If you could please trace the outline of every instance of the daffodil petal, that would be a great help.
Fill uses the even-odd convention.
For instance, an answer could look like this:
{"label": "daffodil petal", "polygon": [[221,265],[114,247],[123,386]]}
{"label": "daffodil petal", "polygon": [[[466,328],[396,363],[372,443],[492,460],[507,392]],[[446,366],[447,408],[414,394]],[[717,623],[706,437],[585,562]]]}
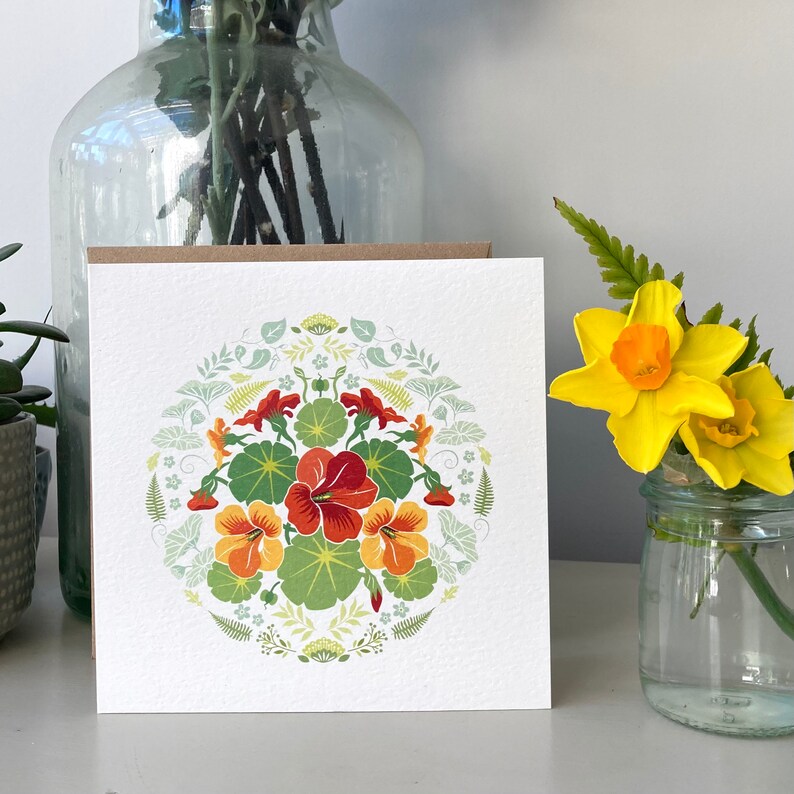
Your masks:
{"label": "daffodil petal", "polygon": [[657,391],[657,407],[660,412],[670,415],[685,414],[692,412],[715,418],[729,418],[733,413],[733,406],[728,396],[718,384],[708,382],[698,377],[689,376],[679,372],[671,375]]}
{"label": "daffodil petal", "polygon": [[621,416],[626,415],[635,405],[639,392],[625,380],[611,363],[602,359],[597,359],[590,364],[582,368],[565,373],[557,377],[550,386],[550,394],[552,398],[570,402],[577,406],[602,410]]}
{"label": "daffodil petal", "polygon": [[695,326],[687,331],[679,348],[672,358],[672,368],[674,372],[679,371],[711,381],[717,380],[733,362],[737,360],[747,346],[748,338],[729,326],[707,324]]}
{"label": "daffodil petal", "polygon": [[756,411],[752,424],[758,431],[758,436],[748,438],[745,443],[750,445],[755,451],[773,458],[778,459],[788,456],[790,452],[794,451],[794,401],[783,399],[777,400],[771,399],[751,403]]}
{"label": "daffodil petal", "polygon": [[679,435],[696,462],[719,487],[725,489],[735,487],[740,482],[745,471],[744,467],[735,450],[722,447],[706,438],[695,418],[679,428]]}
{"label": "daffodil petal", "polygon": [[740,458],[745,468],[744,480],[762,489],[781,496],[791,493],[794,488],[794,480],[788,455],[780,459],[775,459],[762,454],[745,442],[735,448],[735,452]]}
{"label": "daffodil petal", "polygon": [[633,409],[625,416],[611,415],[606,424],[614,438],[614,442],[620,456],[628,466],[637,471],[647,473],[658,465],[675,433],[686,418],[685,413],[672,416],[659,411],[657,405],[657,394],[653,390],[640,393]]}
{"label": "daffodil petal", "polygon": [[747,399],[754,405],[764,400],[785,400],[783,390],[777,382],[768,367],[763,364],[757,364],[734,374],[729,377],[739,399]]}
{"label": "daffodil petal", "polygon": [[627,325],[642,324],[662,326],[668,331],[671,355],[675,354],[681,344],[684,333],[675,315],[676,310],[682,299],[682,292],[670,282],[661,280],[649,282],[640,286],[635,295],[629,315]]}
{"label": "daffodil petal", "polygon": [[585,363],[589,364],[597,358],[609,359],[614,343],[627,323],[627,317],[622,313],[601,308],[593,308],[577,314],[574,318],[574,326]]}

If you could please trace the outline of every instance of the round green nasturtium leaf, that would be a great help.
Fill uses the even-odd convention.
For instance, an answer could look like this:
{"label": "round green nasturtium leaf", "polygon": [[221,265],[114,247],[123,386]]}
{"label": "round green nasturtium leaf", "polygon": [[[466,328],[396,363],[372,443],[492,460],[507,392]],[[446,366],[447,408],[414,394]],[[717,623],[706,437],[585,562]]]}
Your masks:
{"label": "round green nasturtium leaf", "polygon": [[369,475],[379,487],[379,498],[385,497],[394,500],[405,498],[413,486],[413,477],[414,467],[410,457],[393,442],[374,439],[374,440],[361,442],[352,447],[351,451],[359,455],[365,462]]}
{"label": "round green nasturtium leaf", "polygon": [[277,504],[283,501],[289,487],[295,480],[295,475],[298,458],[292,454],[292,449],[282,444],[266,441],[248,445],[234,457],[228,470],[230,491],[237,500],[249,504],[257,499],[269,504]]}
{"label": "round green nasturtium leaf", "polygon": [[385,588],[398,599],[406,601],[420,600],[430,595],[438,579],[438,573],[430,559],[424,559],[415,565],[413,569],[406,574],[398,576],[394,576],[384,571],[383,580]]}
{"label": "round green nasturtium leaf", "polygon": [[207,583],[214,597],[223,602],[238,604],[248,600],[259,591],[261,586],[262,572],[257,573],[252,577],[247,579],[236,576],[225,564],[214,562],[207,576]]}
{"label": "round green nasturtium leaf", "polygon": [[309,536],[296,536],[285,550],[284,559],[276,574],[282,581],[281,588],[286,598],[296,605],[302,605],[311,610],[321,610],[329,608],[349,597],[359,584],[363,575],[359,541],[348,540],[340,544],[330,542],[319,532]]}
{"label": "round green nasturtium leaf", "polygon": [[339,403],[329,398],[319,398],[305,405],[298,413],[296,417],[295,432],[298,439],[309,448],[321,447],[325,448],[335,445],[347,432],[348,420],[345,408]]}

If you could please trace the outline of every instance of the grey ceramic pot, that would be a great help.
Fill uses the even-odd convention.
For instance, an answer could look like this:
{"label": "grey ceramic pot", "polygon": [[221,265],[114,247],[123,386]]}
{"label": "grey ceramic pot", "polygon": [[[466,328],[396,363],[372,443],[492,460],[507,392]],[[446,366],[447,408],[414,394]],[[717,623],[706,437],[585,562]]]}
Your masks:
{"label": "grey ceramic pot", "polygon": [[46,509],[49,487],[52,475],[52,457],[49,449],[42,447],[36,447],[36,468],[35,473],[36,479],[35,498],[36,520],[36,537],[37,547],[41,533]]}
{"label": "grey ceramic pot", "polygon": [[0,426],[0,639],[14,626],[31,602],[36,560],[35,459],[36,421],[31,415],[23,413],[13,420]]}

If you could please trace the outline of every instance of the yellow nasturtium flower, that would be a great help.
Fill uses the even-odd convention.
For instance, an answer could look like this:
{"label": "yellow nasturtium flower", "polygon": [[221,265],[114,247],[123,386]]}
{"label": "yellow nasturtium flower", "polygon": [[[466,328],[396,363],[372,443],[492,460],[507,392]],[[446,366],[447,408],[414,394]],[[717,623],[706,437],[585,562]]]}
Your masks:
{"label": "yellow nasturtium flower", "polygon": [[720,379],[720,385],[733,404],[732,416],[722,419],[713,419],[693,413],[680,430],[681,438],[698,464],[720,488],[726,489],[734,487],[743,479],[764,490],[780,495],[786,495],[794,490],[794,481],[788,455],[794,450],[794,402],[784,398],[783,391],[765,364],[758,364],[745,370]]}
{"label": "yellow nasturtium flower", "polygon": [[551,383],[550,396],[580,406],[606,411],[610,414],[607,424],[621,458],[633,469],[645,473],[657,466],[674,435],[692,412],[715,418],[729,418],[733,413],[733,407],[727,394],[715,382],[744,351],[748,339],[730,326],[705,324],[692,327],[685,334],[675,314],[682,299],[681,291],[669,281],[653,281],[643,285],[637,290],[628,316],[618,312],[599,308],[587,310],[575,316],[574,325],[585,363],[584,367],[561,375]]}

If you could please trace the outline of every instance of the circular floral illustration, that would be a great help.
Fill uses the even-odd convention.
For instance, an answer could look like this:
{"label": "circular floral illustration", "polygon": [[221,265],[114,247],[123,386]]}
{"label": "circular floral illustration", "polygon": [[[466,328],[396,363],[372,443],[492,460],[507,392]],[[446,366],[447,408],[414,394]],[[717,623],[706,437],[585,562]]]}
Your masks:
{"label": "circular floral illustration", "polygon": [[285,320],[265,323],[255,337],[224,345],[197,364],[197,377],[181,386],[162,414],[163,424],[153,438],[145,510],[154,527],[153,536],[163,549],[165,567],[179,580],[186,600],[203,610],[230,640],[257,645],[261,653],[308,662],[339,662],[383,651],[388,643],[416,637],[440,608],[455,599],[462,579],[477,561],[494,501],[485,430],[476,420],[476,406],[459,396],[460,384],[440,372],[440,363],[426,349],[368,321],[352,318],[346,326],[326,314],[314,314],[293,327]]}

